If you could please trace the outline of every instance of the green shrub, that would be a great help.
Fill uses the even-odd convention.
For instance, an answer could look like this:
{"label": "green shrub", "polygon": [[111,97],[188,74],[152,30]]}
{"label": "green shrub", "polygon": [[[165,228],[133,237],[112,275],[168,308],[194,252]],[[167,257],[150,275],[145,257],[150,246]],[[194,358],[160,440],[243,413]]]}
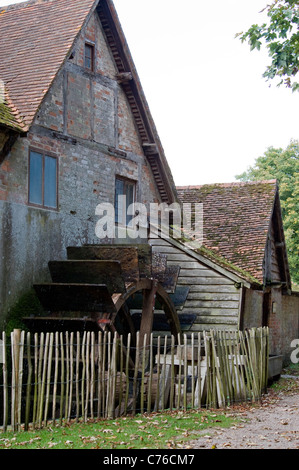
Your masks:
{"label": "green shrub", "polygon": [[35,291],[32,288],[31,290],[22,295],[16,303],[11,309],[8,315],[5,328],[6,335],[9,336],[11,332],[15,329],[19,329],[27,331],[28,329],[23,321],[23,317],[29,317],[33,315],[35,316],[41,314],[43,311],[42,307],[36,295]]}

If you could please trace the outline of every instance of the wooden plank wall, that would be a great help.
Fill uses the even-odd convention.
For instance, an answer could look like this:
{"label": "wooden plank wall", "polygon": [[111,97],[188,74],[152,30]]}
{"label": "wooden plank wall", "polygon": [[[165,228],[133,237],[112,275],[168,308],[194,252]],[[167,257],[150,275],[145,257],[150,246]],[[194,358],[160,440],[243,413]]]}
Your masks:
{"label": "wooden plank wall", "polygon": [[281,276],[279,265],[276,248],[275,243],[275,237],[273,224],[272,222],[270,231],[271,247],[270,254],[271,252],[271,262],[270,267],[271,265],[271,281],[274,282],[278,282],[282,281]]}
{"label": "wooden plank wall", "polygon": [[173,245],[165,239],[157,238],[153,238],[148,241],[152,246],[153,252],[158,252],[167,255],[167,264],[172,265],[179,264],[181,268],[178,280],[178,286],[189,286],[190,288],[188,296],[183,309],[178,311],[178,314],[196,314],[196,319],[190,331],[197,332],[213,329],[224,330],[235,330],[239,329],[239,317],[242,289],[235,286],[235,282],[216,271],[204,265],[197,260]]}
{"label": "wooden plank wall", "polygon": [[273,222],[270,227],[266,247],[265,264],[264,268],[265,272],[265,275],[267,282],[280,282],[284,280],[281,273],[279,260],[277,254],[277,248],[275,244],[276,240],[273,224]]}

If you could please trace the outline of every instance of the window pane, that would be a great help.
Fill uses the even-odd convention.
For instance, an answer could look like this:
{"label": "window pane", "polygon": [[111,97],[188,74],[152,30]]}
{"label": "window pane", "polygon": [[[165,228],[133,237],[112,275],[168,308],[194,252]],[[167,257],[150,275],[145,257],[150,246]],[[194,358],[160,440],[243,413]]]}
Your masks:
{"label": "window pane", "polygon": [[43,201],[42,200],[42,176],[43,158],[41,154],[34,152],[30,152],[30,161],[29,166],[30,164],[29,175],[29,202],[34,204],[38,204],[42,205]]}
{"label": "window pane", "polygon": [[[134,184],[127,182],[126,187],[126,225],[127,223],[127,226],[134,216],[133,215],[128,215],[127,212],[128,212],[127,210],[130,205],[134,203]],[[132,214],[132,212],[130,213]]]}
{"label": "window pane", "polygon": [[123,223],[124,213],[124,209],[121,203],[121,197],[119,200],[119,196],[123,196],[124,194],[124,181],[119,179],[116,179],[115,184],[115,221],[118,223]]}
{"label": "window pane", "polygon": [[93,46],[88,44],[85,44],[85,67],[90,70],[93,70]]}
{"label": "window pane", "polygon": [[134,203],[135,199],[135,183],[128,181],[116,178],[115,185],[115,219],[116,223],[123,225],[128,225],[131,220],[133,216],[127,214],[129,206]]}
{"label": "window pane", "polygon": [[49,156],[45,156],[44,180],[44,205],[48,207],[57,208],[57,159]]}

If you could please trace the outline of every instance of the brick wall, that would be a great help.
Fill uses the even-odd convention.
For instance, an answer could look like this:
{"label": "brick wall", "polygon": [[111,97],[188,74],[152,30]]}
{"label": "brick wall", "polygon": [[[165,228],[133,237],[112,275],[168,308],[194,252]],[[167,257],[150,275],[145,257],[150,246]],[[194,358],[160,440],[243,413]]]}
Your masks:
{"label": "brick wall", "polygon": [[[270,355],[283,355],[285,364],[290,362],[290,356],[292,351],[291,342],[295,339],[299,338],[299,295],[282,295],[281,289],[272,289],[268,303],[268,322],[270,338]],[[263,291],[245,289],[245,293],[243,315],[243,329],[255,327],[263,326],[263,299],[264,295]]]}
{"label": "brick wall", "polygon": [[282,334],[283,326],[282,322],[283,316],[281,301],[282,303],[282,295],[280,289],[272,289],[270,303],[269,307],[268,324],[270,331],[270,353],[273,354],[278,354],[278,355],[282,354]]}
{"label": "brick wall", "polygon": [[282,319],[283,317],[282,326],[282,348],[283,352],[286,362],[290,362],[290,356],[293,350],[291,344],[294,339],[299,339],[299,295],[293,295],[292,296],[286,295],[282,295]]}
{"label": "brick wall", "polygon": [[285,364],[286,363],[290,362],[290,355],[292,351],[291,342],[295,339],[299,338],[299,297],[295,295],[283,295],[279,289],[272,289],[269,319],[270,337],[270,349],[271,354],[283,355]]}

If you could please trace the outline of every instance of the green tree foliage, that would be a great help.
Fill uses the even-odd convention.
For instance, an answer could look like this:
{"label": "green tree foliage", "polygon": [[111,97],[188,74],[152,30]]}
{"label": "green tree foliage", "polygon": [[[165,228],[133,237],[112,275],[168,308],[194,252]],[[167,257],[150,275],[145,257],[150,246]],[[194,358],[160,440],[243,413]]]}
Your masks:
{"label": "green tree foliage", "polygon": [[299,90],[299,83],[293,80],[299,70],[299,0],[272,0],[271,4],[265,7],[269,21],[260,25],[256,24],[252,25],[247,31],[237,34],[240,38],[242,42],[248,42],[252,51],[254,49],[260,50],[263,44],[268,50],[268,54],[271,59],[271,64],[267,66],[263,76],[268,80],[279,79],[277,86],[283,84],[295,90]]}
{"label": "green tree foliage", "polygon": [[278,181],[285,235],[292,281],[299,285],[299,141],[290,141],[290,143],[286,149],[269,147],[262,157],[257,158],[253,167],[249,167],[243,174],[235,176],[238,180],[247,181],[275,179]]}

